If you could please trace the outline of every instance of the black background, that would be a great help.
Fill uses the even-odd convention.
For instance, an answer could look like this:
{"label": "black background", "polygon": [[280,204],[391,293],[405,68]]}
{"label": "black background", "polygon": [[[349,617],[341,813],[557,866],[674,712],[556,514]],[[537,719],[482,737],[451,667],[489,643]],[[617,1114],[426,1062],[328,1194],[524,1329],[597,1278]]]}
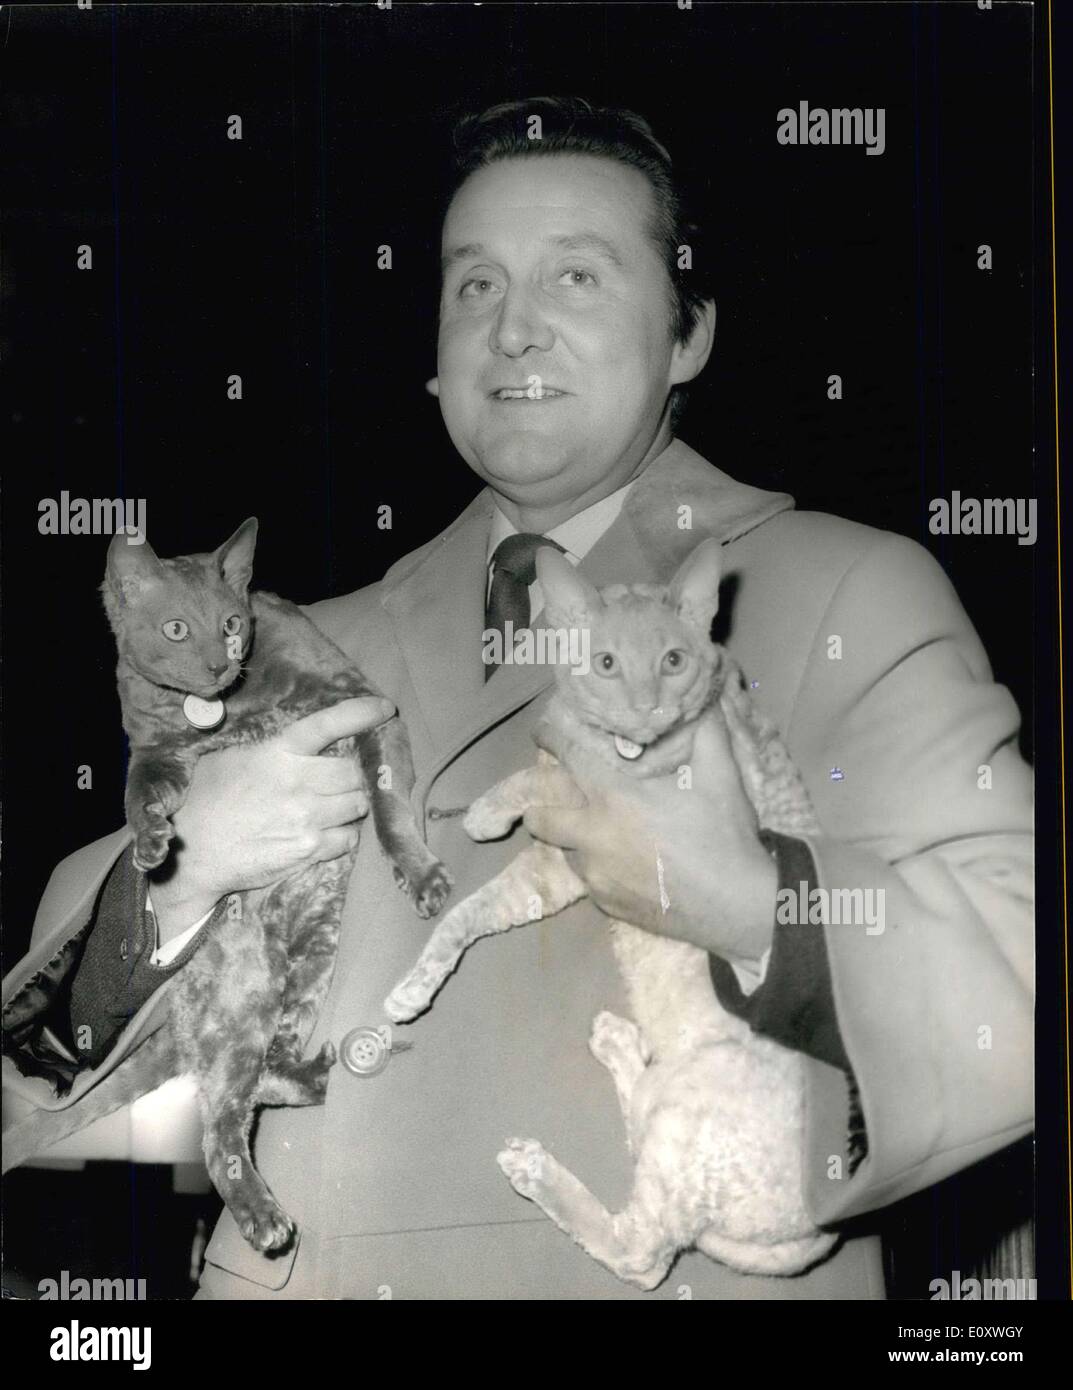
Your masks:
{"label": "black background", "polygon": [[[5,794],[5,949],[8,965],[23,952],[39,892],[60,857],[121,824],[124,746],[114,685],[114,650],[97,594],[108,538],[39,535],[38,502],[68,489],[72,496],[146,498],[151,543],[163,555],[214,548],[250,513],[261,519],[256,583],[304,603],[377,580],[391,562],[444,528],[479,485],[454,452],[424,381],[434,374],[439,205],[450,123],[457,114],[516,96],[571,92],[639,110],[700,186],[719,313],[717,346],[679,433],[733,477],[794,494],[799,507],[829,511],[918,539],[944,564],[1025,720],[1022,747],[1032,757],[1034,723],[1053,769],[1054,717],[1051,698],[1054,468],[1047,454],[1050,400],[1046,152],[1040,141],[1040,10],[1024,4],[983,12],[970,3],[941,5],[671,4],[300,6],[253,5],[3,6],[0,34],[7,69],[3,358],[10,390],[3,509]],[[931,537],[927,503],[956,489],[971,497],[1038,497],[1040,544],[1021,548],[1014,537]],[[886,151],[777,145],[776,111],[804,99],[817,106],[886,107]],[[828,374],[842,375],[844,400],[827,400]],[[993,246],[994,270],[977,269],[976,247]],[[243,401],[226,399],[229,374],[242,375]],[[393,269],[377,270],[377,246],[392,246]],[[79,245],[92,246],[93,270],[76,269]],[[393,530],[376,528],[379,505],[393,507]],[[81,764],[93,767],[93,790],[76,790]],[[243,140],[225,138],[230,115],[242,116]]]}

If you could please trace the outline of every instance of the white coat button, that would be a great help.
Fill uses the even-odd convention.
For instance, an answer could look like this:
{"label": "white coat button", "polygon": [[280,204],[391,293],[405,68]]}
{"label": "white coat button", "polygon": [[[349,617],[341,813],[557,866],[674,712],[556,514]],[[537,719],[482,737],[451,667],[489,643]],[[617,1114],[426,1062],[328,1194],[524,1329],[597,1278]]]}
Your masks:
{"label": "white coat button", "polygon": [[366,1077],[376,1075],[385,1068],[391,1056],[390,1034],[386,1028],[359,1027],[347,1034],[341,1043],[340,1054],[344,1066],[355,1076]]}

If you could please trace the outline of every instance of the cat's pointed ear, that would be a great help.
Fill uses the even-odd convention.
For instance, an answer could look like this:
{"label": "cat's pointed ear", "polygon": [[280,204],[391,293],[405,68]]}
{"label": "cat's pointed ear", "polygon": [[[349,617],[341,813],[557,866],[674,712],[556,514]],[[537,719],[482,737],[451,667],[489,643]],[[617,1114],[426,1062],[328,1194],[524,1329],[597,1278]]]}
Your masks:
{"label": "cat's pointed ear", "polygon": [[669,585],[669,597],[679,616],[709,636],[712,622],[718,610],[720,581],[722,577],[722,544],[716,538],[709,538],[698,545],[682,564]]}
{"label": "cat's pointed ear", "polygon": [[166,578],[163,566],[141,531],[130,537],[120,530],[113,537],[107,553],[105,581],[117,599],[124,604],[137,602],[147,590]]}
{"label": "cat's pointed ear", "polygon": [[551,546],[542,546],[537,549],[535,557],[536,573],[542,587],[548,619],[556,626],[588,626],[602,605],[598,590],[581,575],[560,551]]}
{"label": "cat's pointed ear", "polygon": [[256,543],[258,524],[257,518],[251,516],[236,531],[215,553],[222,577],[235,594],[241,597],[245,596],[252,577],[253,560]]}

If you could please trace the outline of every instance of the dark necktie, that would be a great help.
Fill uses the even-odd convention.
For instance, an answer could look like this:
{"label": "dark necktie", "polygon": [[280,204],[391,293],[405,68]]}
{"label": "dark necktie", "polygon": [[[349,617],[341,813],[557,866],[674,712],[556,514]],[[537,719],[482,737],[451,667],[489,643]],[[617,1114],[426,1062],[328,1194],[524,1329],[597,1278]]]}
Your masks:
{"label": "dark necktie", "polygon": [[[563,547],[539,534],[524,533],[508,536],[497,546],[492,559],[492,579],[486,613],[486,630],[498,630],[503,637],[503,652],[512,645],[506,625],[508,621],[512,624],[512,634],[528,627],[530,622],[529,587],[536,578],[535,558],[537,549],[545,544],[563,552]],[[496,663],[485,663],[486,681],[496,668]]]}

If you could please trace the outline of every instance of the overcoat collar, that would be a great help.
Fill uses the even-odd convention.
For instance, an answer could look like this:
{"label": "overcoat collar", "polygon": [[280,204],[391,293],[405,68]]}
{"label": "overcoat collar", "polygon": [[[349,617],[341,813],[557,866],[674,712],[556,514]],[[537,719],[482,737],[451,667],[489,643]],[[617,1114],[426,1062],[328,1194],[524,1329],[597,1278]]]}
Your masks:
{"label": "overcoat collar", "polygon": [[[494,498],[486,487],[451,526],[413,562],[405,560],[391,570],[382,583],[382,601],[394,626],[435,750],[434,764],[420,780],[423,793],[444,767],[479,736],[540,694],[555,678],[552,665],[503,665],[485,682],[481,659],[486,577],[486,556]],[[674,439],[632,487],[619,517],[581,562],[579,569],[597,588],[612,583],[665,583],[700,540],[714,536],[726,543],[794,505],[792,497],[741,484],[714,467],[682,441]]]}

